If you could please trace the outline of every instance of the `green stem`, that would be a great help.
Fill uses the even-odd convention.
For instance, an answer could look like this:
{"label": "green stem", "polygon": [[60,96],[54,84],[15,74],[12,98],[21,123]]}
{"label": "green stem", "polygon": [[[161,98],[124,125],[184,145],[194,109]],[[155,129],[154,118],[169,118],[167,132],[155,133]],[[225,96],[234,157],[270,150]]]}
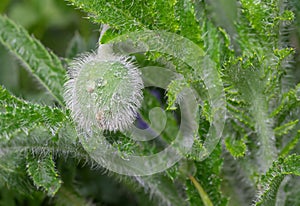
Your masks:
{"label": "green stem", "polygon": [[198,181],[191,175],[189,175],[189,177],[192,182],[196,188],[205,206],[213,206],[213,204],[209,198],[208,194],[206,193]]}

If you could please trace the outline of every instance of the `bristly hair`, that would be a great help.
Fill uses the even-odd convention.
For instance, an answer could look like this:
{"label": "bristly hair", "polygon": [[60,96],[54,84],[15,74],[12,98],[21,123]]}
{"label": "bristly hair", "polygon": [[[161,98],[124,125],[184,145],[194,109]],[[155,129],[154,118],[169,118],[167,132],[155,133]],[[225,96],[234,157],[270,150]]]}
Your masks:
{"label": "bristly hair", "polygon": [[140,72],[128,57],[121,56],[117,56],[113,54],[109,54],[109,46],[105,45],[100,45],[98,54],[92,53],[85,54],[77,58],[70,64],[69,71],[69,79],[65,84],[65,91],[64,95],[67,106],[71,111],[72,116],[77,123],[81,131],[91,131],[92,128],[100,128],[101,130],[118,131],[124,131],[136,120],[137,111],[141,105],[142,99],[142,93],[143,83]]}

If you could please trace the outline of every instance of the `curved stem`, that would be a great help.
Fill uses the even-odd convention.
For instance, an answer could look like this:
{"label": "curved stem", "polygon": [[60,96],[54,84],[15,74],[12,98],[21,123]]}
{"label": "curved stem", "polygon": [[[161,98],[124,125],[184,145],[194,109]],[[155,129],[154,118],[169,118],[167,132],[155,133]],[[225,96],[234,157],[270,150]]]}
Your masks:
{"label": "curved stem", "polygon": [[213,206],[213,204],[209,198],[209,197],[200,184],[192,175],[189,175],[189,178],[192,182],[196,188],[205,206]]}

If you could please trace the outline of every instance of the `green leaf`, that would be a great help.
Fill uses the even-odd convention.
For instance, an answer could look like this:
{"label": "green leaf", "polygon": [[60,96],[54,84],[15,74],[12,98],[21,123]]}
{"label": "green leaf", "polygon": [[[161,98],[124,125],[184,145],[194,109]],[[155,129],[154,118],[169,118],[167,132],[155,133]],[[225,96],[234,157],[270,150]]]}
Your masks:
{"label": "green leaf", "polygon": [[291,139],[284,147],[281,151],[279,155],[282,157],[287,156],[295,147],[299,142],[300,138],[300,131],[298,131],[296,135],[292,138]]}
{"label": "green leaf", "polygon": [[179,26],[180,34],[183,36],[188,38],[196,43],[201,44],[199,45],[203,44],[203,42],[202,38],[203,32],[200,28],[199,22],[196,20],[193,2],[186,0],[177,0],[175,6],[175,15],[179,22]]}
{"label": "green leaf", "polygon": [[135,180],[139,183],[146,189],[147,189],[151,196],[153,195],[156,199],[158,199],[161,205],[162,205],[183,206],[188,204],[187,203],[176,187],[176,185],[170,179],[166,177],[162,174],[154,174],[156,175],[140,177],[135,177]]}
{"label": "green leaf", "polygon": [[225,139],[225,143],[226,149],[230,152],[233,157],[241,157],[245,155],[246,149],[246,144],[244,143],[244,139],[237,140],[233,140],[233,139],[229,137]]}
{"label": "green leaf", "polygon": [[300,205],[300,180],[299,176],[290,176],[287,178],[284,179],[289,181],[285,184],[284,188],[284,192],[285,190],[286,197],[284,200],[284,205],[287,206],[293,205],[296,206]]}
{"label": "green leaf", "polygon": [[167,91],[168,105],[167,110],[175,110],[177,109],[176,104],[178,100],[179,99],[181,98],[180,95],[184,88],[188,87],[188,86],[187,82],[183,79],[174,79],[168,86]]}
{"label": "green leaf", "polygon": [[40,42],[33,37],[29,35],[27,31],[22,27],[14,23],[14,22],[3,16],[0,16],[0,43],[1,43],[18,58],[25,67],[34,77],[38,79],[39,83],[44,86],[51,95],[62,105],[64,105],[63,96],[62,98],[64,80],[66,71],[63,67],[59,58],[51,52],[46,49]]}
{"label": "green leaf", "polygon": [[159,29],[174,30],[178,27],[174,16],[174,7],[175,1],[154,0],[142,1],[138,1],[124,0],[126,1],[112,0],[107,1],[101,0],[97,1],[91,0],[67,0],[73,5],[77,7],[90,14],[91,19],[98,23],[104,23],[116,29],[120,29],[122,31],[131,31],[139,29]]}
{"label": "green leaf", "polygon": [[278,123],[282,124],[282,123],[289,115],[293,109],[299,107],[300,103],[299,95],[297,91],[300,90],[297,88],[300,88],[300,84],[298,84],[295,89],[292,89],[282,95],[279,105],[273,111],[270,116],[273,117],[277,117],[278,121]]}
{"label": "green leaf", "polygon": [[15,190],[22,194],[27,194],[27,193],[32,191],[32,189],[31,185],[26,176],[25,166],[24,159],[23,160],[21,156],[22,154],[18,151],[11,151],[11,150],[5,153],[4,154],[3,149],[1,146],[0,161],[0,186]]}
{"label": "green leaf", "polygon": [[300,120],[294,120],[296,121],[292,121],[278,127],[277,127],[274,129],[275,135],[279,136],[286,135],[289,131],[293,129],[299,121]]}
{"label": "green leaf", "polygon": [[[91,161],[90,157],[83,149],[78,141],[76,131],[73,125],[66,124],[59,130],[57,135],[53,136],[52,133],[43,127],[36,127],[28,131],[28,133],[20,132],[14,134],[10,140],[4,141],[0,141],[1,155],[8,155],[11,153],[17,153],[21,155],[21,159],[25,159],[22,157],[28,153],[32,153],[43,156],[51,154],[60,155],[65,158],[69,157],[73,157],[77,160],[83,160],[87,162]],[[5,161],[5,156],[3,156],[3,157]]]}
{"label": "green leaf", "polygon": [[[220,174],[223,160],[220,156],[221,154],[221,148],[220,143],[208,158],[201,162],[195,162],[196,169],[196,173],[194,177],[197,181],[202,186],[203,190],[207,193],[208,197],[215,206],[223,206],[227,205],[227,198],[224,197],[220,189],[222,181]],[[197,190],[193,184],[190,180],[186,181],[187,189],[187,193],[189,201],[192,205],[199,206],[205,205],[199,195]]]}
{"label": "green leaf", "polygon": [[90,202],[88,202],[75,191],[74,189],[70,189],[66,187],[62,186],[58,191],[55,197],[55,205],[58,206],[92,206],[94,205]]}
{"label": "green leaf", "polygon": [[272,166],[265,175],[262,176],[260,186],[262,188],[260,193],[259,193],[254,205],[259,206],[257,205],[264,206],[274,206],[276,202],[276,197],[278,189],[280,185],[280,184],[286,175],[290,175],[291,174],[295,175],[300,176],[300,156],[298,155],[293,154],[285,158],[280,158],[276,161],[274,162]]}
{"label": "green leaf", "polygon": [[241,1],[244,11],[245,15],[248,19],[251,24],[251,27],[264,35],[267,34],[264,32],[269,31],[269,30],[273,25],[275,23],[273,18],[265,18],[265,17],[270,15],[270,11],[271,11],[273,15],[278,15],[277,13],[279,9],[277,6],[276,1],[267,1],[260,3],[256,3],[256,1],[255,0],[251,0],[245,1],[247,0],[243,0]]}
{"label": "green leaf", "polygon": [[23,132],[27,135],[29,130],[38,126],[42,126],[46,128],[52,132],[53,136],[57,133],[61,126],[63,122],[67,120],[66,114],[58,108],[53,108],[46,106],[41,106],[36,104],[32,104],[19,99],[10,94],[6,89],[1,86],[0,87],[0,140],[4,138],[8,139],[14,134],[19,132]]}
{"label": "green leaf", "polygon": [[26,164],[28,174],[32,179],[34,183],[34,184],[37,188],[41,188],[46,191],[49,196],[54,196],[60,187],[62,182],[61,181],[58,176],[58,174],[55,168],[55,165],[52,158],[52,155],[46,155],[45,157],[39,156],[37,157],[30,154],[28,154],[27,161],[27,166]]}

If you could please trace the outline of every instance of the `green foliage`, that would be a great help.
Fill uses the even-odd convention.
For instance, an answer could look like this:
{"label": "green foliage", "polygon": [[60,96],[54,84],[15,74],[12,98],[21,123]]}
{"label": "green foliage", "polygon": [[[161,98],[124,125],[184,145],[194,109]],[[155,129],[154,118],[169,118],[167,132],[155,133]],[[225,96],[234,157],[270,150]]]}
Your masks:
{"label": "green foliage", "polygon": [[34,185],[38,188],[42,188],[46,191],[49,196],[51,196],[55,195],[58,190],[59,189],[61,184],[61,180],[59,180],[58,175],[54,168],[55,166],[51,155],[49,155],[45,157],[40,157],[36,158],[32,155],[28,155],[27,160],[27,162],[26,166],[28,175],[33,179]]}
{"label": "green foliage", "polygon": [[[223,196],[220,189],[222,181],[220,174],[221,169],[222,165],[222,159],[220,159],[221,151],[221,147],[219,144],[214,151],[208,158],[201,162],[195,162],[195,167],[196,171],[194,175],[196,179],[200,184],[205,192],[206,192],[208,197],[212,203],[212,205],[221,205],[219,206],[227,205],[227,198]],[[201,199],[197,194],[197,192],[194,187],[191,181],[189,179],[186,183],[187,187],[187,192],[189,200],[191,203],[191,205],[203,205],[205,206],[210,205],[204,203]]]}
{"label": "green foliage", "polygon": [[[158,120],[149,113],[152,108],[159,107],[166,110],[165,116],[159,116],[160,119],[166,118],[166,126],[157,139],[146,142],[133,141],[118,132],[108,132],[103,135],[121,154],[153,154],[159,152],[174,140],[180,124],[180,111],[178,100],[184,88],[188,86],[193,87],[198,102],[199,114],[196,114],[199,126],[191,152],[178,163],[163,172],[150,176],[135,177],[123,176],[108,171],[104,179],[99,178],[100,173],[92,174],[93,169],[98,172],[103,169],[85,150],[80,139],[86,133],[84,126],[78,131],[76,120],[72,119],[69,109],[64,108],[65,102],[62,93],[67,73],[66,64],[88,49],[88,41],[77,32],[62,46],[65,50],[58,52],[65,55],[64,59],[59,57],[48,49],[38,40],[29,34],[27,30],[4,15],[0,15],[0,43],[13,55],[17,58],[26,69],[53,98],[49,104],[45,105],[31,102],[29,97],[26,101],[6,89],[6,85],[0,86],[0,205],[19,205],[27,202],[38,205],[48,203],[58,205],[118,205],[124,197],[129,205],[213,205],[217,206],[234,205],[293,205],[299,205],[299,192],[300,179],[290,175],[300,176],[300,160],[299,151],[300,127],[299,122],[300,88],[297,64],[293,63],[299,51],[299,35],[292,32],[293,24],[297,25],[299,21],[300,4],[294,1],[288,4],[283,1],[271,0],[260,2],[254,0],[224,1],[151,0],[147,1],[111,0],[68,0],[72,6],[86,12],[89,21],[102,24],[101,43],[109,42],[113,38],[130,31],[161,30],[172,32],[189,39],[198,46],[198,50],[190,51],[184,48],[177,48],[176,56],[150,51],[132,54],[133,65],[139,68],[155,66],[167,68],[180,74],[180,78],[171,81],[166,90],[150,88],[143,90],[144,101],[140,110],[140,115],[145,124],[159,128]],[[226,98],[226,121],[222,139],[206,159],[201,159],[203,152],[206,148],[203,143],[208,138],[209,130],[213,127],[214,103],[210,101],[210,94],[218,97],[219,93],[209,93],[202,73],[203,67],[193,67],[177,58],[193,53],[204,58],[198,61],[209,68],[207,75],[221,78]],[[40,16],[49,19],[52,14],[59,14],[57,19],[63,24],[63,13],[57,9],[56,1],[46,1],[51,7]],[[125,188],[120,197],[105,199],[105,194],[115,194],[116,188]],[[32,7],[28,7],[25,12],[19,4],[13,10],[15,15],[19,10],[25,14],[32,13]],[[88,123],[76,110],[74,115],[90,128],[95,126]],[[85,111],[89,112],[89,93],[79,101],[86,103]],[[23,21],[24,25],[31,25],[36,16],[31,16]],[[0,5],[0,12],[6,9],[10,1],[2,1]],[[91,114],[90,118],[100,122],[101,114]],[[114,79],[114,70],[110,70],[104,78]],[[112,179],[118,182],[116,187],[104,182]],[[111,189],[112,193],[104,193],[99,185]],[[80,56],[75,66],[80,67],[84,62]],[[41,8],[41,1],[32,1],[37,8]],[[72,88],[67,91],[75,98],[77,94]],[[114,92],[109,86],[108,90],[98,91],[106,93]],[[77,74],[71,71],[70,83]],[[70,99],[67,104],[70,108],[75,103]],[[113,58],[105,49],[105,57]],[[30,198],[37,199],[37,203],[32,203]],[[109,69],[108,63],[103,69]],[[91,76],[97,76],[96,70]],[[116,113],[123,113],[119,108]]]}
{"label": "green foliage", "polygon": [[58,206],[92,206],[92,203],[91,203],[87,201],[79,195],[76,191],[70,190],[70,189],[65,187],[61,187],[58,192],[56,196],[55,204]]}
{"label": "green foliage", "polygon": [[262,187],[262,191],[258,196],[255,205],[275,205],[276,201],[276,197],[278,190],[278,188],[285,175],[295,175],[299,176],[300,174],[300,167],[299,162],[300,158],[299,156],[294,154],[289,156],[285,158],[281,158],[274,162],[272,166],[265,175],[262,176],[260,182],[260,186]]}
{"label": "green foliage", "polygon": [[104,23],[109,25],[116,29],[123,31],[130,31],[140,29],[151,29],[164,28],[168,30],[173,30],[177,26],[173,11],[174,7],[175,1],[152,0],[150,1],[139,1],[133,2],[129,0],[123,1],[114,0],[110,1],[97,1],[97,2],[90,0],[69,0],[71,4],[81,9],[90,14],[91,19],[96,22],[100,23]]}
{"label": "green foliage", "polygon": [[243,139],[237,140],[233,140],[229,137],[225,139],[225,143],[226,149],[230,152],[233,157],[241,157],[245,155],[246,149],[246,145]]}
{"label": "green foliage", "polygon": [[10,50],[21,62],[30,72],[34,77],[38,79],[39,83],[44,86],[51,95],[63,106],[62,88],[64,81],[65,75],[65,71],[60,60],[54,53],[50,52],[37,40],[30,36],[26,30],[20,26],[14,23],[6,17],[2,16],[0,18],[0,42]]}
{"label": "green foliage", "polygon": [[41,126],[46,128],[53,133],[53,135],[57,134],[61,126],[61,122],[66,121],[66,114],[62,111],[56,108],[52,108],[47,106],[43,106],[26,102],[15,97],[10,94],[7,90],[0,86],[0,122],[0,137],[2,140],[9,139],[15,134],[21,131],[27,134],[32,129],[38,126]]}

